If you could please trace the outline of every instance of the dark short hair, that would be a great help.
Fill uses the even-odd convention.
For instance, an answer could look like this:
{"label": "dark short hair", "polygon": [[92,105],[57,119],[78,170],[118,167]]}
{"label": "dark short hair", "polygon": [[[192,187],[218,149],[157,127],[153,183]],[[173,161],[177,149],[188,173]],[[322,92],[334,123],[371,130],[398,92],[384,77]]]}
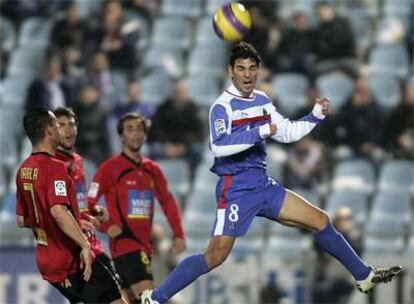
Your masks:
{"label": "dark short hair", "polygon": [[53,125],[53,120],[48,109],[44,107],[38,107],[29,110],[25,114],[23,120],[23,127],[26,134],[33,145],[38,144],[44,137],[46,128]]}
{"label": "dark short hair", "polygon": [[260,56],[256,49],[250,44],[246,42],[243,41],[236,43],[232,50],[230,56],[230,65],[234,67],[235,61],[238,59],[251,59],[257,63],[257,65],[259,65],[261,61]]}
{"label": "dark short hair", "polygon": [[332,8],[332,7],[328,1],[322,0],[317,2],[316,2],[314,6],[316,7],[314,8],[318,8],[317,9],[321,7],[328,7]]}
{"label": "dark short hair", "polygon": [[74,118],[76,124],[78,124],[78,120],[77,116],[73,110],[72,108],[68,107],[57,107],[53,112],[57,118],[58,117],[64,116],[68,118]]}
{"label": "dark short hair", "polygon": [[148,134],[148,128],[149,128],[147,119],[142,115],[138,112],[129,112],[125,114],[119,119],[117,126],[117,131],[119,135],[122,135],[124,130],[124,125],[125,121],[130,120],[137,119],[141,121],[143,125],[145,134]]}

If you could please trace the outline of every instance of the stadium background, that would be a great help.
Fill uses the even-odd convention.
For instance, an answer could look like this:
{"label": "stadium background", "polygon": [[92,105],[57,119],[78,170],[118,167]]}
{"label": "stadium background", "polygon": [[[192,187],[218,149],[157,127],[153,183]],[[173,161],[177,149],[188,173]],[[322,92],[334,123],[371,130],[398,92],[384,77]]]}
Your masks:
{"label": "stadium background", "polygon": [[[363,257],[377,264],[403,264],[408,270],[402,279],[381,288],[370,296],[351,293],[348,303],[410,303],[414,302],[413,147],[413,98],[414,67],[413,63],[414,21],[413,3],[409,0],[329,0],[337,15],[346,18],[350,23],[356,45],[354,59],[362,79],[340,68],[316,74],[304,66],[287,66],[273,58],[283,58],[280,41],[293,25],[295,13],[303,12],[314,29],[318,23],[313,0],[244,1],[253,14],[253,35],[250,39],[258,48],[265,61],[260,87],[268,92],[281,112],[293,117],[305,109],[309,98],[318,94],[330,96],[333,106],[333,115],[324,131],[297,144],[282,146],[274,143],[269,146],[268,172],[332,214],[343,204],[353,210],[355,227],[363,238]],[[30,232],[15,227],[15,191],[14,178],[18,165],[30,152],[30,144],[23,136],[21,122],[23,112],[30,104],[26,101],[32,82],[41,77],[47,61],[57,70],[60,78],[64,78],[71,94],[63,97],[64,104],[77,108],[78,95],[91,87],[99,96],[94,111],[81,116],[80,127],[98,130],[107,142],[103,144],[97,139],[98,149],[84,145],[78,149],[87,157],[85,163],[89,179],[100,161],[120,148],[113,124],[117,109],[125,103],[130,80],[140,87],[140,101],[151,114],[169,95],[175,78],[185,78],[190,99],[199,107],[203,123],[207,124],[207,108],[228,83],[224,71],[230,45],[219,40],[212,31],[211,16],[225,1],[211,0],[123,1],[121,6],[105,10],[105,1],[83,0],[73,1],[79,8],[82,23],[76,30],[84,33],[79,40],[69,42],[50,37],[57,20],[65,19],[65,8],[70,1],[4,1],[0,2],[1,79],[0,86],[0,167],[0,303],[52,303],[63,301],[40,278],[35,267],[33,240]],[[329,265],[321,267],[310,235],[257,219],[246,237],[238,241],[235,250],[224,266],[198,281],[180,296],[194,303],[258,303],[260,295],[274,291],[277,284],[281,303],[309,303],[311,292],[318,281],[316,273],[328,271]],[[198,165],[184,158],[164,158],[159,161],[181,206],[188,240],[188,253],[202,250],[206,244],[214,217],[214,177],[209,171],[212,159],[205,140]],[[103,45],[99,31],[111,13],[114,19],[119,18],[122,52],[115,55]],[[350,110],[345,106],[357,90],[370,91],[376,106],[362,113]],[[344,128],[359,124],[365,114],[368,122],[361,128],[367,132],[357,144],[343,136]],[[388,132],[391,125],[402,121],[390,119],[400,110],[411,118],[409,127],[397,134]],[[99,70],[99,59],[103,66],[106,81],[97,84],[93,82],[94,71]],[[158,207],[155,219],[168,232],[168,228]],[[351,113],[348,125],[340,125],[342,112]],[[404,145],[387,137],[405,135]],[[362,148],[364,142],[374,143],[369,149]],[[377,110],[382,116],[367,115]],[[145,151],[151,153],[153,146],[147,145]],[[98,59],[93,56],[97,53],[105,54]],[[107,131],[102,131],[102,120]],[[289,46],[295,48],[295,40]]]}

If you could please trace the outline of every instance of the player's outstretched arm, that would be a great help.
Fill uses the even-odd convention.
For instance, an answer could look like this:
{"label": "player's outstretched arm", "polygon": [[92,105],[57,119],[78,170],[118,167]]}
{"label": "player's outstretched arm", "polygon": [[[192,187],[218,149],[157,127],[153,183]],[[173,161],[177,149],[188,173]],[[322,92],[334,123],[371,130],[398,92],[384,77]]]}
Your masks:
{"label": "player's outstretched arm", "polygon": [[80,246],[82,250],[81,252],[81,256],[83,264],[83,276],[85,281],[89,281],[92,272],[91,267],[91,261],[92,263],[91,254],[91,250],[90,245],[87,240],[81,229],[72,215],[64,205],[53,205],[50,210],[53,217],[60,228],[63,232]]}
{"label": "player's outstretched arm", "polygon": [[279,142],[289,143],[294,142],[299,140],[311,132],[316,125],[324,120],[329,113],[329,99],[325,98],[316,99],[312,112],[298,120],[292,121],[284,117],[273,108],[271,114],[272,123],[277,124],[277,130],[276,134],[271,138]]}

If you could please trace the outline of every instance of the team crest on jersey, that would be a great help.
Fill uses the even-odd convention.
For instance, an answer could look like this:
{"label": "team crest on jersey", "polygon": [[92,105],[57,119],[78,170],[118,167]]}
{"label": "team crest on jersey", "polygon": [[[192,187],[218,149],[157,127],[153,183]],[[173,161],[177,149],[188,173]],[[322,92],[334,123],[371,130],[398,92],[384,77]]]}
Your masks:
{"label": "team crest on jersey", "polygon": [[217,136],[221,134],[226,132],[225,121],[224,119],[216,119],[214,124],[215,126],[215,131]]}
{"label": "team crest on jersey", "polygon": [[99,187],[99,183],[93,182],[90,185],[90,187],[88,193],[88,197],[92,198],[96,198],[96,197],[98,193]]}
{"label": "team crest on jersey", "polygon": [[55,182],[54,180],[55,195],[58,196],[65,196],[67,195],[65,181],[56,180]]}

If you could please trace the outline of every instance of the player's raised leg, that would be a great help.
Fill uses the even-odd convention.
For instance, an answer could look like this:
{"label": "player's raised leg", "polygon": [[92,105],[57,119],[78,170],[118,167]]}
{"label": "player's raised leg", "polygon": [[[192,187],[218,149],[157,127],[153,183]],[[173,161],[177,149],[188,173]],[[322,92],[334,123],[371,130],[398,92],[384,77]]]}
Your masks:
{"label": "player's raised leg", "polygon": [[330,254],[340,261],[348,270],[352,274],[356,281],[358,290],[366,292],[374,287],[379,283],[391,281],[390,280],[395,276],[402,272],[402,267],[398,266],[387,268],[378,269],[369,266],[364,263],[341,234],[332,225],[326,212],[307,202],[304,198],[287,189],[283,205],[279,213],[277,221],[291,226],[304,227],[315,232],[314,236],[320,247],[326,252]]}
{"label": "player's raised leg", "polygon": [[160,286],[153,291],[146,290],[142,295],[141,300],[142,304],[164,303],[170,299],[175,294],[186,287],[200,276],[221,265],[226,259],[230,253],[236,239],[236,237],[226,236],[213,236],[210,240],[209,244],[204,254],[198,254],[187,257],[170,273]]}

